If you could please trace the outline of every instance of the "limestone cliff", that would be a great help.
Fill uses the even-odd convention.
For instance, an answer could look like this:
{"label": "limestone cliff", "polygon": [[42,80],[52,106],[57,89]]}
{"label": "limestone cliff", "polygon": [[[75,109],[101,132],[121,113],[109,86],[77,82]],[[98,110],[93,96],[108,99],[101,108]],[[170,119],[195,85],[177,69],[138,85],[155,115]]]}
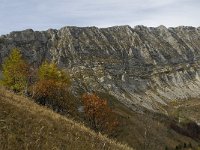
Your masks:
{"label": "limestone cliff", "polygon": [[164,112],[160,106],[165,105],[170,101],[177,99],[186,99],[190,97],[196,97],[200,95],[200,28],[188,27],[181,26],[174,28],[168,28],[161,26],[155,28],[142,26],[137,26],[133,28],[129,26],[116,26],[107,28],[87,27],[65,27],[58,30],[49,29],[49,30],[40,32],[38,31],[28,30],[17,32],[12,32],[7,35],[0,36],[0,62],[2,62],[12,48],[16,47],[20,48],[23,54],[32,65],[39,65],[43,60],[48,59],[56,61],[61,67],[65,67],[69,69],[74,81],[73,91],[76,93],[81,89],[108,92],[116,97],[120,101],[132,109],[137,109],[142,106],[148,109],[156,111]]}

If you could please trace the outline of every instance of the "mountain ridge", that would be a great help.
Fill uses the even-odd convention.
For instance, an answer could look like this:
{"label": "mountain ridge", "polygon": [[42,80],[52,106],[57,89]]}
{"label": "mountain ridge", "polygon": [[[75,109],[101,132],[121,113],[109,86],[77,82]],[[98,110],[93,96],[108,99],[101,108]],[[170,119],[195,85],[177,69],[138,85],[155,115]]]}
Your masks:
{"label": "mountain ridge", "polygon": [[[93,91],[105,91],[114,96],[119,100],[130,108],[134,110],[145,108],[155,111],[166,113],[162,106],[176,99],[186,99],[189,97],[199,97],[198,91],[200,88],[199,66],[200,56],[200,27],[183,26],[172,28],[167,28],[163,26],[156,27],[136,26],[133,28],[127,25],[123,26],[116,26],[107,28],[87,27],[64,27],[58,30],[52,29],[45,31],[34,31],[30,29],[22,31],[12,32],[9,34],[1,36],[0,49],[0,62],[2,63],[5,58],[13,47],[17,47],[21,49],[23,56],[34,66],[38,66],[46,59],[56,61],[60,67],[64,67],[70,70],[71,75],[74,80],[74,93],[78,93],[79,89]],[[86,89],[83,85],[88,85]]]}
{"label": "mountain ridge", "polygon": [[46,30],[36,30],[31,28],[27,28],[25,29],[12,31],[8,33],[2,34],[0,36],[5,36],[11,34],[13,32],[20,32],[29,30],[35,32],[45,32],[49,30],[56,30],[58,31],[64,28],[69,28],[67,27],[72,28],[92,28],[103,29],[121,27],[128,27],[133,29],[139,27],[143,27],[151,29],[158,28],[174,29],[175,28],[194,28],[199,29],[200,27],[200,26],[190,26],[186,25],[172,26],[166,27],[165,25],[153,26],[139,25],[131,26],[127,24],[123,25],[116,25],[104,27],[90,26],[72,26],[74,25],[59,27],[61,28],[50,28]]}

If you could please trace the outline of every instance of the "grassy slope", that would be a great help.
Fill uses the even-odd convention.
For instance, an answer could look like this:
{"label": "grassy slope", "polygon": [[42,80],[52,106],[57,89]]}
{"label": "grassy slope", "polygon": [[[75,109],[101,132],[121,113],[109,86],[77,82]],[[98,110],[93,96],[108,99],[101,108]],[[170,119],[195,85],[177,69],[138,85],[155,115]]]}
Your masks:
{"label": "grassy slope", "polygon": [[0,89],[0,149],[4,150],[15,149],[17,150],[22,149],[59,149],[82,149],[86,150],[89,149],[93,150],[102,149],[115,149],[113,150],[122,149],[130,149],[128,146],[122,145],[115,142],[101,135],[96,134],[82,125],[78,124],[71,120],[61,116],[48,109],[44,107],[39,106],[33,102],[28,99],[21,96],[15,95],[7,91]]}
{"label": "grassy slope", "polygon": [[200,99],[194,98],[192,98],[188,100],[183,100],[179,102],[178,101],[174,102],[173,101],[170,105],[171,110],[168,111],[173,114],[178,115],[181,117],[189,118],[189,119],[197,121],[199,124],[200,126]]}
{"label": "grassy slope", "polygon": [[[191,143],[193,146],[193,148],[198,146],[198,142],[194,140],[189,137],[187,137],[176,132],[169,127],[170,122],[170,116],[165,116],[147,111],[146,113],[142,114],[137,113],[133,111],[132,111],[120,103],[113,97],[102,93],[101,96],[105,98],[110,100],[111,105],[112,105],[114,110],[119,117],[120,117],[121,128],[116,138],[120,141],[126,142],[127,143],[131,146],[138,150],[142,149],[155,150],[164,150],[166,146],[171,149],[175,149],[176,146],[180,144],[187,143],[185,144]],[[175,107],[171,109],[175,110]],[[146,131],[146,135],[145,137],[145,133]]]}

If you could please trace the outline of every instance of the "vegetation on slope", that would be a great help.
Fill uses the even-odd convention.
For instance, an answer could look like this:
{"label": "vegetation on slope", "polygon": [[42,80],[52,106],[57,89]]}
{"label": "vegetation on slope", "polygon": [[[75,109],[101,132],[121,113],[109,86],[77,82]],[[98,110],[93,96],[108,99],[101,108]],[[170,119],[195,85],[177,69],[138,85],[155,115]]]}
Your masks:
{"label": "vegetation on slope", "polygon": [[[16,48],[11,51],[11,53],[3,64],[3,79],[0,80],[6,88],[15,92],[16,93],[23,93],[27,96],[31,96],[34,100],[36,102],[42,105],[47,106],[57,112],[64,115],[68,115],[71,114],[74,118],[77,111],[76,107],[77,103],[72,93],[69,89],[71,85],[71,79],[69,75],[66,70],[59,68],[56,63],[52,62],[48,62],[46,61],[41,64],[38,68],[33,68],[23,59],[19,49]],[[83,121],[88,122],[88,125],[97,132],[104,133],[110,135],[115,131],[118,125],[117,119],[107,103],[107,101],[100,98],[97,95],[91,94],[87,92],[83,95],[82,100],[84,111],[85,116]],[[26,67],[30,66],[30,68]]]}
{"label": "vegetation on slope", "polygon": [[[99,93],[100,97],[104,99],[108,99],[112,106],[113,110],[118,116],[120,124],[116,138],[118,141],[125,142],[130,146],[136,149],[141,150],[166,150],[164,149],[172,150],[176,150],[177,148],[187,150],[198,150],[200,139],[196,139],[193,137],[188,135],[184,132],[180,132],[175,129],[171,128],[172,124],[184,131],[185,130],[182,125],[177,122],[173,115],[169,113],[169,115],[160,114],[146,110],[143,111],[143,113],[138,113],[129,109],[121,103],[114,97],[105,93]],[[190,129],[185,132],[191,131]]]}
{"label": "vegetation on slope", "polygon": [[96,134],[82,125],[74,122],[74,121],[66,118],[44,107],[38,105],[26,98],[22,96],[16,95],[2,89],[0,91],[0,149],[4,150],[15,149],[78,149],[92,149],[115,149],[113,150],[122,149],[132,149],[127,146],[119,144],[99,134],[99,135]]}
{"label": "vegetation on slope", "polygon": [[[138,113],[129,109],[112,96],[105,93],[87,93],[87,90],[83,92],[82,100],[82,104],[77,104],[76,100],[81,101],[73,97],[69,90],[71,83],[70,78],[66,72],[55,64],[46,62],[34,70],[28,70],[32,75],[19,71],[25,69],[27,71],[25,62],[22,58],[20,52],[15,48],[3,65],[3,85],[8,89],[18,93],[24,93],[28,96],[32,97],[34,101],[47,107],[63,115],[67,115],[71,114],[74,118],[78,107],[83,107],[77,119],[84,120],[85,124],[97,132],[105,133],[114,136],[120,141],[126,142],[131,146],[137,149],[151,150],[193,148],[198,148],[200,128],[195,122],[181,123],[174,117],[178,109],[178,120],[180,115],[194,108],[185,110],[185,107],[172,107],[172,109],[164,108],[169,111],[168,115],[155,113],[145,109],[141,109],[143,113]],[[73,122],[51,111],[38,106],[28,99],[21,96],[17,96],[4,90],[1,90],[0,107],[0,127],[1,131],[0,144],[2,149],[67,149],[121,149],[126,149],[126,146],[116,144],[100,135],[98,136],[84,127]],[[75,95],[80,97],[82,95]],[[139,106],[136,106],[139,110]]]}
{"label": "vegetation on slope", "polygon": [[26,89],[27,85],[28,78],[29,74],[29,66],[27,62],[23,59],[22,60],[22,55],[18,49],[16,48],[14,48],[9,56],[10,57],[7,57],[3,64],[3,80],[1,80],[1,82],[4,86],[9,88],[16,92],[24,91]]}
{"label": "vegetation on slope", "polygon": [[97,132],[106,133],[110,135],[116,133],[117,129],[117,128],[119,125],[119,123],[117,119],[116,114],[114,114],[112,110],[109,106],[107,100],[102,99],[95,94],[96,93],[91,94],[85,93],[82,97],[84,109],[85,118],[86,118],[90,126],[93,130]]}

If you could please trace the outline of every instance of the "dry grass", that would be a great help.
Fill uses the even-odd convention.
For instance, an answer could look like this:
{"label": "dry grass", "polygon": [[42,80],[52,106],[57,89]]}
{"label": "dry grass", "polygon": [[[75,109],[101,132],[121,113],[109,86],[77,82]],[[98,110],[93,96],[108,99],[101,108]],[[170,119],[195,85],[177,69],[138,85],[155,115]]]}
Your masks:
{"label": "dry grass", "polygon": [[180,102],[179,103],[176,107],[176,112],[178,111],[180,116],[183,117],[190,118],[188,119],[194,120],[198,122],[200,125],[200,99],[194,98],[192,98],[188,100],[184,100]]}
{"label": "dry grass", "polygon": [[30,100],[22,96],[16,95],[7,91],[0,89],[0,150],[21,150],[25,149],[36,150],[43,149],[41,150],[79,149],[89,150],[108,149],[112,149],[116,150],[121,149],[132,149],[127,146],[120,144],[101,135],[98,135],[85,127],[84,126],[62,116],[44,107],[39,106]]}
{"label": "dry grass", "polygon": [[[150,150],[164,150],[167,146],[169,150],[174,150],[176,146],[181,144],[182,146],[185,142],[187,144],[191,143],[193,147],[193,149],[198,146],[198,142],[191,138],[178,133],[169,127],[172,122],[172,116],[167,116],[162,114],[158,114],[153,112],[147,111],[142,114],[132,111],[125,106],[120,103],[113,97],[104,93],[101,93],[101,96],[109,100],[114,110],[119,117],[119,121],[121,125],[118,133],[116,137],[119,141],[125,142],[127,143],[132,147],[139,150],[147,149]],[[177,108],[172,108],[171,112]],[[146,132],[146,137],[145,135]]]}

